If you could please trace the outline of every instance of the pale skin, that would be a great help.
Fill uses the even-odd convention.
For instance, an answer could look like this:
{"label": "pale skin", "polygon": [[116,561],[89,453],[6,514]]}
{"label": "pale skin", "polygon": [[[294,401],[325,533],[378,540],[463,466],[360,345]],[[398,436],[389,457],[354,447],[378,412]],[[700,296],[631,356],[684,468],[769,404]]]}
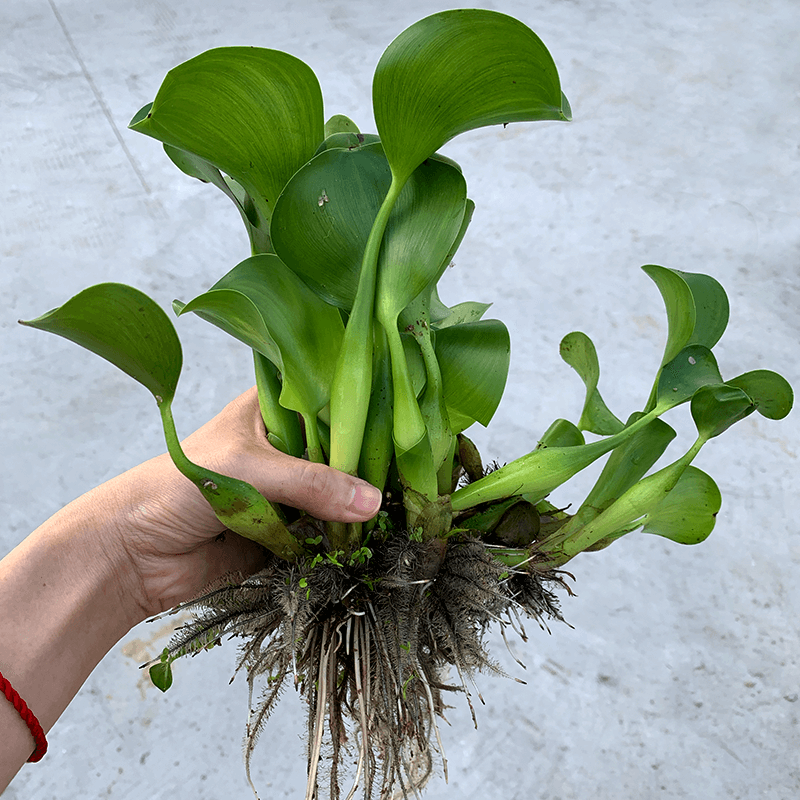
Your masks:
{"label": "pale skin", "polygon": [[[101,659],[137,623],[198,595],[214,580],[230,573],[252,574],[265,563],[265,551],[257,544],[226,531],[196,488],[176,470],[166,454],[144,463],[81,496],[52,516],[0,562],[0,671],[33,711],[47,733]],[[255,391],[250,389],[182,443],[189,458],[201,465],[249,482],[271,500],[300,508],[318,518],[346,522],[364,521],[374,516],[380,507],[380,492],[362,481],[328,467],[283,455],[267,442]],[[33,752],[34,742],[27,725],[0,692],[0,789],[1,793]]]}

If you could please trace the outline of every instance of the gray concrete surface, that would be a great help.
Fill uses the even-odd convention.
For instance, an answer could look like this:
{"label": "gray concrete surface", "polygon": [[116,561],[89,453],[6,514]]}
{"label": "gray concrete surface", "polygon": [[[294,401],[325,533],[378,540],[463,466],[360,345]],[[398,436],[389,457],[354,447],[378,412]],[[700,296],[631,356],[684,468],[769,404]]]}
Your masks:
{"label": "gray concrete surface", "polygon": [[[490,7],[516,15],[538,32],[553,53],[574,112],[573,124],[518,125],[467,134],[444,148],[464,166],[478,213],[442,293],[447,300],[488,300],[512,332],[513,358],[508,391],[491,428],[475,435],[486,457],[508,460],[526,451],[555,416],[577,417],[583,386],[556,353],[561,335],[580,328],[595,338],[604,370],[602,388],[610,406],[624,416],[644,401],[666,331],[658,293],[638,266],[650,262],[715,275],[730,292],[731,326],[717,349],[724,376],[759,367],[778,369],[800,388],[799,247],[800,16],[795,0],[499,1]],[[7,552],[51,513],[82,492],[163,449],[156,413],[144,388],[67,342],[16,325],[99,281],[118,280],[138,286],[163,304],[200,291],[248,253],[235,211],[220,194],[179,174],[154,142],[125,131],[128,119],[153,96],[168,68],[213,45],[250,44],[287,50],[308,62],[321,78],[328,114],[346,112],[369,131],[371,73],[385,45],[408,24],[448,4],[422,0],[387,5],[377,0],[287,2],[235,0],[4,0],[0,6],[0,164],[3,192],[0,251],[4,296],[0,318],[2,423],[1,551]],[[798,412],[779,424],[752,417],[706,448],[696,463],[714,475],[725,497],[715,532],[696,549],[637,535],[573,563],[579,597],[563,600],[569,622],[514,646],[525,673],[496,642],[500,662],[529,684],[483,676],[478,731],[459,704],[443,732],[450,765],[450,786],[436,777],[427,797],[523,800],[681,798],[789,800],[800,795],[800,543],[798,525]],[[13,800],[60,798],[249,798],[240,756],[247,693],[240,681],[228,686],[236,644],[177,666],[175,688],[161,696],[135,668],[161,648],[169,631],[158,623],[137,628],[108,654],[50,735],[50,753],[40,764],[26,766],[3,796]],[[200,320],[181,320],[186,365],[175,408],[180,431],[188,433],[251,383],[249,354]],[[255,778],[265,798],[300,797],[304,783],[299,699],[289,694],[260,744]],[[555,496],[569,503],[589,481],[582,477]],[[678,428],[691,432],[686,415],[676,414]]]}

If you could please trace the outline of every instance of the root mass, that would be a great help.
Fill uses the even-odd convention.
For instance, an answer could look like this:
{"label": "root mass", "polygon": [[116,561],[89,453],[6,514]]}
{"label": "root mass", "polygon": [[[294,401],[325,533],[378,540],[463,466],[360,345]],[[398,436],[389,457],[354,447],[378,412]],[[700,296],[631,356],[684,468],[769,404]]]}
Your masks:
{"label": "root mass", "polygon": [[346,797],[383,798],[416,795],[440,761],[446,777],[447,765],[436,722],[445,708],[444,693],[462,693],[472,710],[469,685],[478,671],[502,672],[485,647],[485,635],[492,622],[525,638],[521,617],[532,617],[544,628],[546,619],[562,619],[552,588],[557,584],[569,590],[559,572],[540,574],[511,570],[491,556],[491,547],[474,538],[422,543],[396,532],[387,542],[375,547],[371,557],[358,567],[323,561],[310,569],[274,559],[267,568],[245,580],[227,583],[181,608],[195,608],[196,618],[177,632],[169,648],[171,657],[199,652],[228,635],[243,638],[237,670],[245,669],[251,693],[244,748],[249,780],[251,756],[259,736],[286,686],[295,686],[308,700],[308,779],[306,800],[326,795],[333,800],[342,798],[340,769],[344,763],[351,772]]}

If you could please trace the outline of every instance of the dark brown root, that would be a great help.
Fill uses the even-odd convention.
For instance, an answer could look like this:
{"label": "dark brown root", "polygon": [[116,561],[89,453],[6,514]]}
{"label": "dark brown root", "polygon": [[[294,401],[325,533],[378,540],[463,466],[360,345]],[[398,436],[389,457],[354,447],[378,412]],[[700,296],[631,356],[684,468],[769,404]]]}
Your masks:
{"label": "dark brown root", "polygon": [[[243,638],[237,669],[246,669],[251,698],[244,748],[248,780],[253,749],[284,688],[292,683],[308,701],[308,780],[305,800],[317,800],[323,780],[319,770],[323,755],[329,759],[326,796],[340,799],[340,764],[350,763],[352,785],[345,797],[350,800],[359,789],[364,798],[416,795],[431,775],[437,762],[447,769],[436,721],[445,708],[444,692],[462,692],[473,709],[467,684],[479,670],[503,674],[484,646],[485,635],[492,622],[525,638],[521,616],[532,617],[545,627],[547,618],[562,620],[555,596],[548,587],[565,584],[557,573],[539,575],[510,569],[491,557],[491,548],[473,538],[423,543],[395,533],[364,565],[343,567],[324,559],[311,570],[274,559],[266,569],[246,580],[226,585],[185,606],[198,609],[198,618],[178,631],[168,650],[172,656],[195,653],[228,634]],[[453,667],[459,680],[450,684],[446,673]],[[252,702],[258,684],[261,697]]]}

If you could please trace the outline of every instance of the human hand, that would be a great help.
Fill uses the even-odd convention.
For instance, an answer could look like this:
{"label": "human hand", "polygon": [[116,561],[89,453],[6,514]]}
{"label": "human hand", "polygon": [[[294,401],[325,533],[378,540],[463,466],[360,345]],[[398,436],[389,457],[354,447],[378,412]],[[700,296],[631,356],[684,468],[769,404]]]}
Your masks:
{"label": "human hand", "polygon": [[[179,473],[166,453],[144,463],[92,491],[95,501],[117,506],[112,539],[105,547],[117,547],[117,573],[136,622],[200,594],[209,583],[229,573],[251,574],[266,564],[267,552],[258,544],[226,530],[195,486]],[[319,519],[347,522],[363,521],[375,516],[380,506],[381,492],[361,480],[326,466],[287,456],[274,448],[267,440],[259,410],[256,390],[252,387],[182,443],[187,456],[196,463],[213,470],[251,483],[270,500],[305,510]]]}

